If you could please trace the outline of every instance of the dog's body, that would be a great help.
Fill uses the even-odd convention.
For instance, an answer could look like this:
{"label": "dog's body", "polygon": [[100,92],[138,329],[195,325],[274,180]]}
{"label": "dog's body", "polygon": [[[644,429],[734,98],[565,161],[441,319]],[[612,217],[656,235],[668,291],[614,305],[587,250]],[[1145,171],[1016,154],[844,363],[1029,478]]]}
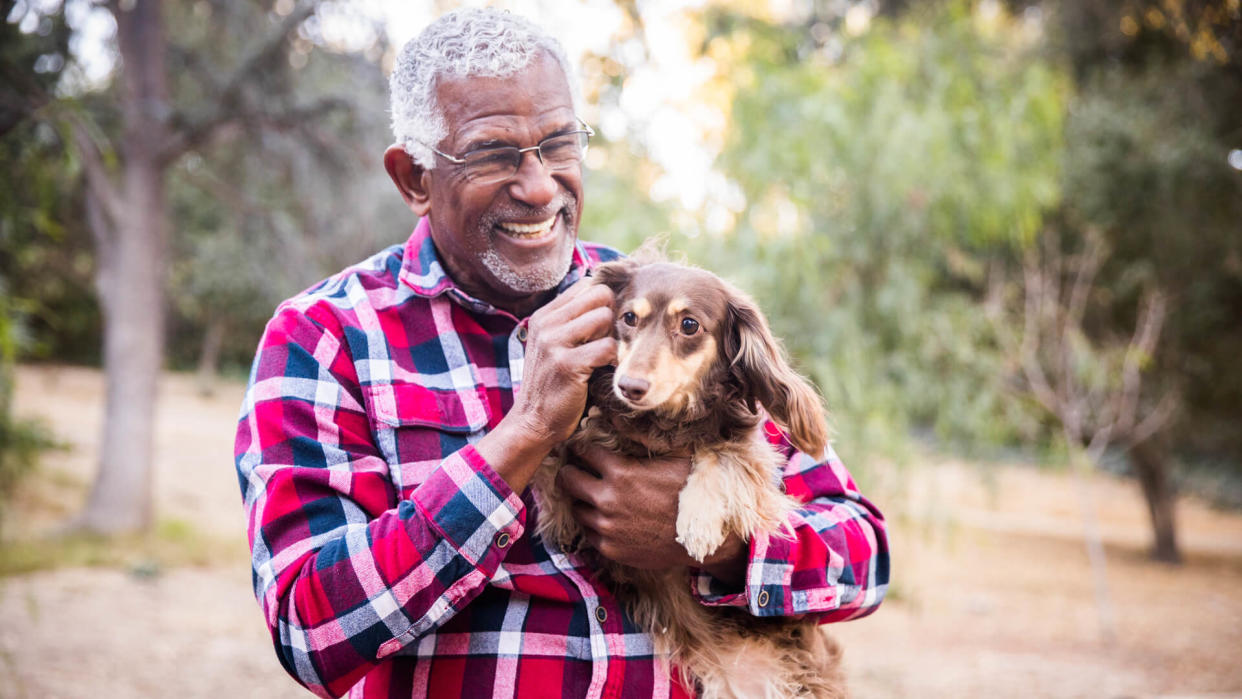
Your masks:
{"label": "dog's body", "polygon": [[[630,259],[601,265],[595,277],[616,292],[618,365],[614,372],[598,372],[591,382],[589,412],[565,447],[571,452],[590,442],[635,457],[691,453],[692,471],[680,494],[676,529],[679,541],[693,558],[702,562],[734,532],[747,540],[757,535],[780,536],[798,502],[784,494],[778,482],[785,458],[764,438],[760,404],[789,431],[794,445],[807,453],[820,455],[826,447],[827,429],[816,393],[789,367],[754,303],[709,272],[667,263],[642,264]],[[813,620],[754,616],[741,609],[705,606],[692,597],[686,569],[646,571],[604,561],[604,572],[640,627],[652,634],[658,649],[696,682],[703,697],[844,697],[845,687],[839,668],[839,651]],[[564,462],[564,450],[546,460],[533,481],[540,506],[536,533],[563,550],[572,551],[582,545],[581,531],[571,514],[572,504],[556,484],[556,473]]]}

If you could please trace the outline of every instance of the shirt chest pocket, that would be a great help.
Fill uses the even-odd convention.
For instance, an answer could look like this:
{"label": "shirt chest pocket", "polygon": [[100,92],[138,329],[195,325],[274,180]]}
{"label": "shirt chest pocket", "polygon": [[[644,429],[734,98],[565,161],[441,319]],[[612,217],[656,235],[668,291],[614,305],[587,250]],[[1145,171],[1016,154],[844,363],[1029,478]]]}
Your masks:
{"label": "shirt chest pocket", "polygon": [[461,390],[436,388],[416,382],[374,384],[363,389],[377,445],[389,464],[390,477],[403,498],[408,497],[411,490],[424,481],[443,459],[485,434],[492,417],[483,388],[473,388]]}

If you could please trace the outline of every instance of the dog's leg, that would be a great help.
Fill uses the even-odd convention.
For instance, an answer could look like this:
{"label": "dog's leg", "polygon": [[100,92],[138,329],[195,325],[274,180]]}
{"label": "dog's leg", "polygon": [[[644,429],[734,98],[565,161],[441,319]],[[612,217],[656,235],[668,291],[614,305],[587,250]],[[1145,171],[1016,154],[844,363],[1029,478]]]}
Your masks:
{"label": "dog's leg", "polygon": [[727,495],[721,491],[728,480],[723,474],[723,468],[715,452],[701,451],[694,454],[691,472],[679,495],[678,512],[676,523],[677,540],[692,558],[700,562],[717,550],[726,538],[728,511],[724,506]]}
{"label": "dog's leg", "polygon": [[796,502],[784,495],[773,480],[779,470],[782,457],[768,445],[752,439],[746,443],[696,452],[690,475],[679,496],[679,509],[676,525],[677,539],[692,557],[700,561],[715,551],[731,532],[748,539],[757,532],[775,533],[785,524],[787,513],[796,506]]}

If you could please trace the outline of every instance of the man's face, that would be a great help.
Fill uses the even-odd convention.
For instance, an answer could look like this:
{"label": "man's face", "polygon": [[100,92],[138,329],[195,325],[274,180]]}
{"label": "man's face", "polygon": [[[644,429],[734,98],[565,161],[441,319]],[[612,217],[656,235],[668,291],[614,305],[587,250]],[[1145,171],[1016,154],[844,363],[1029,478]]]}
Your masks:
{"label": "man's face", "polygon": [[[438,156],[436,167],[426,173],[432,236],[440,255],[457,284],[484,301],[517,312],[526,312],[535,306],[543,292],[555,287],[569,269],[577,234],[582,196],[581,165],[553,172],[546,169],[533,151],[524,155],[517,173],[507,181],[483,185],[471,182],[460,167]],[[437,92],[449,133],[436,147],[454,157],[485,146],[533,146],[549,136],[579,129],[567,80],[557,62],[545,53],[513,76],[505,78],[470,77],[439,82]]]}

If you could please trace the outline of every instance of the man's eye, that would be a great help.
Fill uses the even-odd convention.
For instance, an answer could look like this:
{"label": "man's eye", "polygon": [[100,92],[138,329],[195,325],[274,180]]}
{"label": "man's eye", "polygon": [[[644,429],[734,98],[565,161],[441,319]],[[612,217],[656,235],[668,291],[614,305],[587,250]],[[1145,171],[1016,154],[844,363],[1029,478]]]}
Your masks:
{"label": "man's eye", "polygon": [[541,151],[543,159],[558,162],[581,159],[580,148],[577,137],[568,135],[551,138],[541,144]]}
{"label": "man's eye", "polygon": [[490,148],[481,150],[474,151],[466,156],[467,165],[472,167],[479,166],[504,166],[510,164],[513,160],[516,149],[512,148]]}
{"label": "man's eye", "polygon": [[637,324],[637,317],[635,313],[631,311],[627,311],[622,314],[621,319],[626,325],[632,327]]}
{"label": "man's eye", "polygon": [[689,336],[694,334],[699,330],[700,326],[699,322],[692,318],[684,318],[681,322],[681,326],[680,326],[682,334]]}

